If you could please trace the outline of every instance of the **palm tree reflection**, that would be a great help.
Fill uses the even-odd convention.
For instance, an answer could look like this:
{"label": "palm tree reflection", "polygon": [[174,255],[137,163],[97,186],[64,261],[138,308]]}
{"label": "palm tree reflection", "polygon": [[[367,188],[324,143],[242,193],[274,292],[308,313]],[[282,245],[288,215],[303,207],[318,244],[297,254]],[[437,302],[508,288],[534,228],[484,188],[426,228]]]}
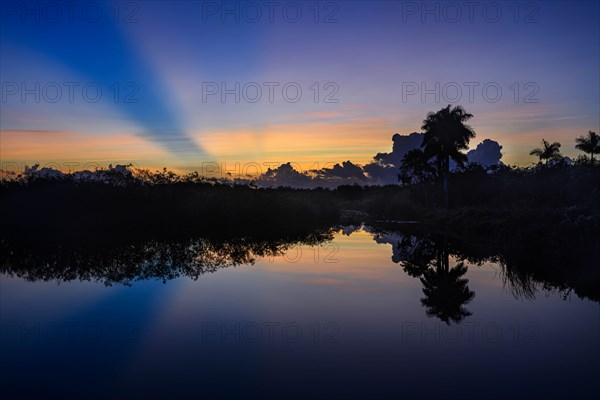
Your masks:
{"label": "palm tree reflection", "polygon": [[475,297],[475,293],[468,288],[468,279],[464,278],[467,268],[464,262],[458,262],[455,266],[450,267],[449,252],[446,240],[433,241],[426,238],[417,238],[413,236],[402,239],[398,244],[399,251],[403,256],[402,266],[406,273],[414,277],[419,277],[423,285],[423,292],[425,297],[421,299],[421,303],[426,309],[427,316],[436,317],[448,324],[452,322],[459,323],[472,313],[464,307]]}

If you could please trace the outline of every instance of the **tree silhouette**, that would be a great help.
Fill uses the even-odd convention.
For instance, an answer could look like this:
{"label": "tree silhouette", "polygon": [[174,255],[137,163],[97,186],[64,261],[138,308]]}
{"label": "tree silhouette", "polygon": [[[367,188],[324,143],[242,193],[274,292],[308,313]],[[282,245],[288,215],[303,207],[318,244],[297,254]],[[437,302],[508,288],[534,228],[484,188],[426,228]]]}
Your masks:
{"label": "tree silhouette", "polygon": [[397,243],[397,247],[402,259],[401,264],[404,271],[410,276],[419,278],[423,285],[423,292],[426,296],[421,299],[421,303],[426,309],[427,316],[436,317],[448,324],[452,322],[459,323],[472,313],[464,307],[468,303],[475,297],[475,293],[468,288],[468,279],[463,277],[468,270],[463,261],[451,268],[449,260],[450,252],[446,238],[440,238],[407,236]]}
{"label": "tree silhouette", "polygon": [[438,176],[442,178],[444,190],[444,200],[447,208],[449,204],[448,197],[448,186],[449,164],[451,159],[461,166],[467,161],[466,155],[460,151],[467,149],[470,139],[475,138],[475,133],[470,126],[464,123],[474,116],[466,112],[462,106],[456,106],[453,108],[449,105],[437,112],[432,112],[428,113],[421,128],[424,132],[423,142],[421,146],[424,150],[425,154],[430,157],[436,157]]}
{"label": "tree silhouette", "polygon": [[92,242],[78,245],[69,240],[65,246],[42,243],[19,242],[0,240],[0,273],[19,277],[28,281],[48,281],[67,282],[75,280],[101,282],[108,286],[118,284],[130,286],[139,281],[150,280],[159,280],[165,283],[170,280],[180,277],[187,277],[196,280],[202,275],[232,266],[253,265],[257,259],[283,255],[287,249],[299,245],[317,245],[333,239],[333,230],[313,230],[295,236],[281,230],[273,237],[250,236],[225,238],[217,237],[203,237],[140,241],[135,238],[123,238],[123,244]]}
{"label": "tree silhouette", "polygon": [[458,323],[468,316],[473,314],[463,306],[468,303],[475,297],[475,293],[468,288],[468,279],[462,277],[467,273],[467,268],[463,262],[459,262],[455,267],[449,268],[449,253],[443,244],[438,252],[434,267],[427,270],[420,279],[423,285],[423,291],[425,298],[421,299],[421,303],[426,307],[426,314],[431,317],[436,317],[448,324],[452,321]]}
{"label": "tree silhouette", "polygon": [[429,158],[422,150],[414,149],[405,154],[402,159],[398,179],[405,185],[421,183],[431,179],[435,176],[435,167],[430,163]]}
{"label": "tree silhouette", "polygon": [[559,160],[563,157],[560,151],[561,144],[557,142],[551,144],[544,139],[542,139],[542,143],[543,147],[541,148],[536,148],[531,151],[529,155],[534,155],[538,157],[541,163],[544,159],[546,164],[551,160]]}
{"label": "tree silhouette", "polygon": [[409,276],[417,278],[421,276],[429,269],[431,264],[437,253],[437,247],[435,242],[426,238],[413,236],[405,236],[396,244],[401,260],[401,264],[403,269]]}
{"label": "tree silhouette", "polygon": [[575,146],[577,149],[590,154],[591,162],[592,166],[594,163],[594,154],[600,153],[600,138],[595,132],[589,131],[587,136],[581,136],[578,138],[576,138],[577,145]]}

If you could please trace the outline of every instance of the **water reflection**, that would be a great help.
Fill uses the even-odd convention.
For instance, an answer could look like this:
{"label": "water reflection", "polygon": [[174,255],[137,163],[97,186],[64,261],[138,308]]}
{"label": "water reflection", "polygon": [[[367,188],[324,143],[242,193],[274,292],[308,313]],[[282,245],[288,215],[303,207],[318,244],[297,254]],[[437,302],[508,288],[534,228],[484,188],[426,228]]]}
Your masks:
{"label": "water reflection", "polygon": [[426,310],[428,316],[434,316],[445,322],[460,322],[472,313],[465,306],[475,297],[475,293],[468,288],[469,279],[464,278],[469,266],[480,266],[486,263],[492,263],[501,267],[501,278],[505,286],[515,298],[533,299],[539,291],[557,291],[565,300],[573,293],[582,298],[600,301],[600,274],[596,265],[596,257],[587,244],[578,243],[578,238],[565,238],[563,242],[540,245],[539,241],[528,241],[510,238],[501,243],[490,243],[480,238],[467,238],[437,233],[433,234],[410,230],[401,231],[371,228],[375,241],[392,245],[392,262],[400,264],[407,275],[421,279],[425,296],[421,301]]}
{"label": "water reflection", "polygon": [[391,244],[393,249],[392,261],[400,264],[405,272],[410,276],[420,279],[425,297],[421,299],[421,304],[425,307],[427,316],[436,317],[448,324],[452,322],[459,323],[472,314],[465,306],[475,297],[475,293],[468,286],[469,280],[464,277],[467,271],[467,267],[464,261],[458,262],[451,266],[448,240],[444,237],[439,237],[435,239],[425,236],[403,235],[398,232],[379,233],[375,230],[374,235],[376,241]]}
{"label": "water reflection", "polygon": [[177,241],[162,241],[134,242],[124,245],[114,246],[111,242],[97,245],[90,243],[84,245],[68,246],[63,243],[20,243],[3,240],[0,245],[2,253],[0,264],[0,273],[21,278],[30,281],[96,281],[109,285],[118,284],[131,285],[134,281],[151,280],[161,280],[165,282],[180,277],[188,277],[195,280],[205,273],[213,272],[226,267],[254,264],[258,258],[271,257],[282,254],[290,247],[298,244],[313,245],[332,240],[333,229],[312,232],[299,236],[272,238],[235,237],[226,239],[210,237],[195,238]]}
{"label": "water reflection", "polygon": [[546,243],[543,238],[524,239],[507,237],[503,242],[488,242],[485,238],[426,232],[419,228],[404,225],[400,228],[378,227],[366,227],[372,234],[376,243],[386,243],[392,246],[392,261],[400,265],[406,274],[422,281],[424,297],[420,300],[428,316],[437,318],[446,323],[459,323],[472,314],[465,306],[473,300],[476,293],[469,288],[469,281],[465,276],[469,267],[476,267],[488,263],[499,266],[504,286],[518,299],[534,299],[538,291],[557,292],[566,300],[573,293],[582,298],[600,302],[600,272],[596,266],[597,260],[595,254],[598,246],[590,248],[589,244],[576,238],[566,238],[560,243]]}
{"label": "water reflection", "polygon": [[423,292],[426,297],[420,300],[424,307],[425,305],[427,316],[434,316],[447,323],[451,321],[459,323],[466,317],[472,315],[464,306],[474,298],[475,293],[468,288],[468,279],[464,278],[467,268],[463,262],[460,262],[453,267],[450,267],[449,254],[445,246],[439,245],[436,257],[420,278],[423,285]]}
{"label": "water reflection", "polygon": [[[475,293],[470,287],[466,274],[469,268],[491,262],[500,266],[502,279],[515,297],[533,298],[539,290],[559,291],[565,298],[573,292],[581,297],[599,301],[598,271],[588,261],[575,258],[575,254],[583,254],[572,247],[562,249],[573,261],[567,269],[564,259],[556,256],[557,252],[542,248],[519,247],[512,243],[487,243],[469,239],[420,231],[413,227],[401,226],[393,229],[369,226],[344,226],[287,235],[283,231],[266,236],[212,237],[208,235],[198,238],[171,240],[123,241],[121,237],[118,243],[107,241],[72,244],[68,243],[26,242],[5,238],[1,241],[0,274],[18,277],[28,281],[93,281],[111,285],[115,284],[130,285],[137,281],[154,280],[165,282],[180,277],[188,277],[195,280],[206,273],[233,266],[253,265],[258,259],[280,256],[292,247],[300,245],[313,246],[334,241],[336,235],[351,235],[358,230],[368,232],[376,243],[386,243],[392,246],[391,261],[400,265],[405,273],[421,282],[424,297],[419,300],[427,316],[439,319],[447,324],[460,323],[473,313],[467,306],[475,297]],[[572,246],[566,241],[560,246]]]}

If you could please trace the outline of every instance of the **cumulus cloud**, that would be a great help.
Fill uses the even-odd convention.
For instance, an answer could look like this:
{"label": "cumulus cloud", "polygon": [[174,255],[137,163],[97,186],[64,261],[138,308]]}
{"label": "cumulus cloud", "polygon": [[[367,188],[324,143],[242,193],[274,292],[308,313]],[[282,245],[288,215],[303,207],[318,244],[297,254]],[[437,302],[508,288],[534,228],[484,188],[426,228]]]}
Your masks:
{"label": "cumulus cloud", "polygon": [[392,152],[388,153],[379,153],[374,156],[375,162],[381,164],[399,166],[404,155],[413,149],[420,148],[423,140],[423,134],[421,133],[414,132],[407,135],[401,135],[397,133],[392,136]]}
{"label": "cumulus cloud", "polygon": [[283,186],[287,187],[306,188],[314,186],[314,183],[312,179],[308,174],[296,171],[292,166],[290,162],[278,166],[280,167],[272,169],[270,168],[256,180],[256,185],[259,187],[276,187]]}
{"label": "cumulus cloud", "polygon": [[489,139],[485,139],[485,140],[478,144],[476,148],[471,150],[467,152],[467,158],[469,163],[475,163],[480,165],[484,167],[487,167],[501,163],[502,154],[501,152],[502,146],[497,142]]}
{"label": "cumulus cloud", "polygon": [[[398,168],[405,154],[414,149],[420,148],[425,134],[414,132],[407,135],[394,134],[392,138],[393,143],[392,152],[388,153],[379,153],[373,158],[377,164],[392,165]],[[466,154],[469,163],[476,163],[486,167],[499,164],[501,161],[502,155],[501,151],[502,147],[498,142],[488,139],[484,139],[475,149],[469,150]],[[456,166],[453,162],[451,165]]]}
{"label": "cumulus cloud", "polygon": [[333,168],[324,168],[320,170],[314,171],[318,176],[326,179],[329,178],[345,180],[350,180],[354,181],[359,182],[365,181],[367,178],[364,173],[363,169],[358,165],[355,164],[350,161],[346,161],[341,164],[335,164]]}
{"label": "cumulus cloud", "polygon": [[401,135],[397,133],[392,136],[392,151],[388,153],[378,153],[373,157],[373,162],[366,164],[363,168],[369,179],[369,184],[375,185],[398,184],[398,169],[405,154],[414,149],[420,148],[423,138],[423,134],[415,132],[406,135]]}
{"label": "cumulus cloud", "polygon": [[368,178],[365,174],[361,166],[355,164],[350,161],[346,161],[341,164],[336,164],[331,168],[324,168],[307,172],[300,172],[294,169],[291,163],[283,164],[274,169],[270,168],[254,182],[259,187],[277,187],[281,186],[299,188],[314,188],[318,187],[329,188],[334,188],[343,185],[364,184],[368,184]]}
{"label": "cumulus cloud", "polygon": [[369,184],[375,185],[379,185],[394,184],[398,183],[398,169],[395,165],[389,164],[382,164],[377,162],[373,162],[365,165],[363,169],[368,176],[369,180]]}
{"label": "cumulus cloud", "polygon": [[65,174],[55,169],[48,167],[40,168],[40,164],[36,164],[31,167],[25,166],[24,172],[25,176],[32,180],[39,179],[54,180],[59,179],[63,179],[65,176]]}
{"label": "cumulus cloud", "polygon": [[106,169],[100,169],[93,171],[86,170],[69,173],[64,173],[56,169],[49,167],[44,167],[40,168],[40,164],[36,164],[31,167],[25,165],[24,174],[25,178],[31,181],[40,180],[54,180],[71,179],[78,182],[97,182],[108,183],[118,185],[124,185],[133,178],[133,173],[130,165],[119,165],[113,166],[112,164]]}
{"label": "cumulus cloud", "polygon": [[[359,184],[364,185],[377,185],[398,184],[398,169],[405,154],[412,150],[420,148],[425,134],[414,132],[406,135],[402,135],[397,133],[392,136],[392,148],[391,152],[378,153],[373,157],[373,161],[363,166],[358,165],[348,161],[335,165],[331,168],[325,168],[304,173],[294,170],[290,163],[284,164],[275,169],[270,169],[257,180],[257,186],[270,187],[285,186],[303,188],[312,188],[316,187],[333,188],[343,185]],[[468,162],[478,164],[487,167],[501,163],[502,155],[501,151],[502,147],[498,142],[487,139],[467,153]],[[451,170],[456,169],[457,165],[451,161],[450,166]]]}
{"label": "cumulus cloud", "polygon": [[[423,133],[414,132],[406,135],[401,135],[397,133],[392,136],[392,148],[391,152],[378,153],[373,157],[373,161],[363,166],[354,163],[349,160],[336,164],[331,168],[325,168],[305,172],[294,169],[291,162],[283,164],[276,168],[270,168],[253,182],[258,187],[262,187],[325,188],[335,188],[341,185],[377,185],[398,184],[398,174],[402,159],[407,152],[422,147]],[[108,168],[95,171],[80,171],[69,175],[73,179],[81,181],[126,182],[133,177],[129,166],[120,165],[112,166]],[[468,162],[480,164],[484,167],[501,164],[502,152],[502,146],[497,142],[486,138],[476,148],[467,152]],[[38,164],[26,169],[24,174],[31,179],[61,179],[67,176],[61,172],[50,168],[39,168]],[[237,178],[232,181],[238,184],[251,184],[250,180]],[[457,165],[451,161],[450,168],[455,169]]]}

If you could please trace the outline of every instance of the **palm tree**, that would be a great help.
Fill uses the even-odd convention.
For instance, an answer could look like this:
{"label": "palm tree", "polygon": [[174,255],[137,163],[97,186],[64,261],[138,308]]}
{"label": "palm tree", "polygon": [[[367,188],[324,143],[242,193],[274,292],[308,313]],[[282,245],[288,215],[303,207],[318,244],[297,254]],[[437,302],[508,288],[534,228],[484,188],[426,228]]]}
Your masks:
{"label": "palm tree", "polygon": [[452,321],[459,324],[463,319],[472,314],[469,310],[463,307],[475,297],[475,293],[469,289],[468,284],[469,280],[463,277],[468,272],[464,262],[460,262],[451,268],[449,261],[449,252],[447,242],[444,240],[437,243],[438,247],[436,258],[432,264],[432,268],[427,269],[420,279],[423,285],[423,292],[425,296],[421,301],[422,305],[426,308],[426,315],[432,317],[436,317],[448,324]]}
{"label": "palm tree", "polygon": [[426,309],[427,316],[436,317],[448,324],[451,322],[459,323],[464,319],[473,314],[463,306],[468,303],[475,297],[475,293],[468,288],[468,279],[462,277],[467,273],[467,268],[462,261],[452,268],[439,268],[427,270],[421,279],[423,286],[423,291],[425,298],[421,299],[421,303]]}
{"label": "palm tree", "polygon": [[559,160],[563,158],[563,157],[560,151],[561,144],[557,142],[551,144],[542,138],[542,142],[543,148],[536,148],[531,151],[529,155],[534,155],[538,157],[540,162],[545,159],[546,164],[551,160]]}
{"label": "palm tree", "polygon": [[436,157],[438,176],[443,179],[444,197],[446,207],[448,207],[448,186],[449,164],[450,158],[462,167],[467,160],[466,155],[460,151],[467,149],[470,139],[475,138],[475,133],[470,126],[464,123],[474,116],[466,112],[462,106],[456,106],[453,108],[449,105],[437,112],[432,112],[428,113],[421,128],[424,132],[422,146],[426,155],[430,157]]}
{"label": "palm tree", "polygon": [[576,139],[577,145],[575,146],[577,149],[590,154],[591,162],[592,166],[594,163],[594,154],[600,153],[600,138],[595,132],[589,131],[587,136],[581,136]]}
{"label": "palm tree", "polygon": [[475,293],[468,288],[469,280],[464,277],[467,271],[467,266],[462,262],[457,263],[454,267],[450,268],[450,252],[448,243],[446,238],[421,237],[413,236],[404,236],[396,245],[398,257],[403,269],[410,276],[419,278],[423,286],[423,293],[425,297],[421,299],[421,304],[425,307],[427,316],[436,317],[448,324],[451,322],[460,323],[463,319],[472,314],[465,306],[475,297]]}

